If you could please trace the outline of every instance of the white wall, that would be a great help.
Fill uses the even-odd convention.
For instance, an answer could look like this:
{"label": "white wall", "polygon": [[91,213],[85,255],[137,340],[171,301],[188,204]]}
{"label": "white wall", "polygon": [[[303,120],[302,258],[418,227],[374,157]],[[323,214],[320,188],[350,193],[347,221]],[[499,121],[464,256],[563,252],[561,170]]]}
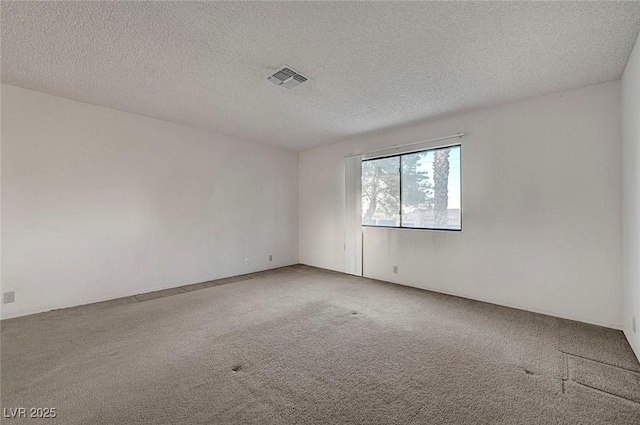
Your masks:
{"label": "white wall", "polygon": [[[2,291],[16,290],[16,303],[3,305],[3,318],[134,294],[297,263],[297,153],[266,146],[170,123],[68,100],[2,84]],[[244,258],[250,258],[250,265],[244,265]]]}
{"label": "white wall", "polygon": [[[624,284],[623,291],[624,306],[622,322],[625,334],[633,347],[640,360],[640,37],[626,67],[622,80],[623,138],[623,261]],[[632,316],[636,317],[636,333],[632,329]]]}
{"label": "white wall", "polygon": [[[299,258],[302,263],[340,271],[344,270],[344,154],[418,141],[463,131],[469,134],[463,140],[463,232],[385,229],[367,229],[364,238],[364,275],[428,289],[617,328],[621,326],[622,273],[621,266],[621,217],[620,82],[612,82],[369,135],[330,146],[301,152],[299,158]],[[399,265],[399,274],[392,274],[392,265]]]}

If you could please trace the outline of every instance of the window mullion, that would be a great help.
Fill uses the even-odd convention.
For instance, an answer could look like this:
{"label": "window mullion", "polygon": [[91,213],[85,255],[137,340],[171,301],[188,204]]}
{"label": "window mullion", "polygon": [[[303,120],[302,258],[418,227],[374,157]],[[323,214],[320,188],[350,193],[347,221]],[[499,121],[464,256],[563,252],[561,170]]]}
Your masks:
{"label": "window mullion", "polygon": [[402,161],[403,155],[399,156],[399,227],[403,227],[402,208]]}

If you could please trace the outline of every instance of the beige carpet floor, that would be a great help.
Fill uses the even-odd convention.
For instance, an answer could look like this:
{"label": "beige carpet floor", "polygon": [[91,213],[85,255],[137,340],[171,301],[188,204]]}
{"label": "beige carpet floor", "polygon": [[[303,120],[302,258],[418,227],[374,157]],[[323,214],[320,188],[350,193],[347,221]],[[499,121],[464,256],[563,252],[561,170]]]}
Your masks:
{"label": "beige carpet floor", "polygon": [[3,424],[366,424],[640,424],[640,367],[623,335],[619,331],[303,266],[294,266],[241,277],[3,321],[1,325],[1,407],[56,407],[56,419],[3,419]]}

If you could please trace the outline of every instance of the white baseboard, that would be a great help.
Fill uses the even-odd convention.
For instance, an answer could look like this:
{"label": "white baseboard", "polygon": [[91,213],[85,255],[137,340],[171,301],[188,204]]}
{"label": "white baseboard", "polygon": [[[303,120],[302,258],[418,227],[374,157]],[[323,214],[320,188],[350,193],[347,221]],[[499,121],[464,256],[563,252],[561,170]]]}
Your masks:
{"label": "white baseboard", "polygon": [[640,363],[640,347],[637,347],[634,343],[632,339],[629,335],[627,330],[625,329],[623,332],[627,340],[638,360]]}
{"label": "white baseboard", "polygon": [[365,278],[379,280],[401,285],[429,291],[458,297],[487,303],[501,306],[550,316],[589,324],[600,326],[617,330],[622,330],[622,325],[618,323],[603,322],[587,318],[564,314],[560,314],[542,309],[532,308],[526,306],[515,304],[500,302],[481,297],[473,297],[452,291],[444,291],[438,288],[434,288],[409,284],[403,282],[386,280],[371,276],[362,276]]}
{"label": "white baseboard", "polygon": [[[240,275],[232,275],[230,276],[224,276],[201,279],[196,282],[174,282],[169,284],[140,289],[140,288],[128,291],[124,291],[107,294],[97,297],[85,298],[62,304],[49,304],[38,306],[33,308],[10,313],[3,315],[1,320],[5,320],[62,309],[75,307],[113,300],[163,290],[177,288],[194,284],[232,277]],[[249,274],[284,267],[292,266],[299,263],[293,263],[274,266],[263,269],[251,270],[241,274]]]}
{"label": "white baseboard", "polygon": [[[444,291],[440,289],[414,285],[403,282],[384,279],[372,276],[363,275],[362,278],[372,279],[424,290],[471,300],[478,301],[501,306],[550,316],[609,328],[617,330],[623,330],[622,325],[618,323],[612,323],[599,321],[595,321],[591,319],[579,317],[542,310],[520,305],[498,302],[484,298],[470,296],[452,291]],[[331,268],[323,267],[311,264],[301,263],[309,266],[339,272],[351,276],[360,277],[345,273],[344,270],[338,270]]]}

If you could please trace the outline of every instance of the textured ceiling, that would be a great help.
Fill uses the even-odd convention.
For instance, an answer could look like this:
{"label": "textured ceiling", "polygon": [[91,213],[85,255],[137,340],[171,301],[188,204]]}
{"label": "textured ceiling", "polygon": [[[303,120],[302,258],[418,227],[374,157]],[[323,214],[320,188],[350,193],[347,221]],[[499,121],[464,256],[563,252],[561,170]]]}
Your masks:
{"label": "textured ceiling", "polygon": [[[498,2],[494,3],[448,2],[343,2],[248,3],[242,2],[2,2],[2,55],[1,72],[2,82],[51,94],[298,150],[334,142],[358,134],[620,78],[640,29],[640,2]],[[263,78],[285,62],[313,79],[292,90],[280,89]]]}

